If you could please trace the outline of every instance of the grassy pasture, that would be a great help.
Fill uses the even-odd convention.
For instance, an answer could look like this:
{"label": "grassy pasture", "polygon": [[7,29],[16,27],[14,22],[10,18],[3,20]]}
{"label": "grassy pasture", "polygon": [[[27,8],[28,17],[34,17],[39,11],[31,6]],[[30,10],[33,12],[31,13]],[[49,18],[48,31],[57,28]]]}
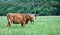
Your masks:
{"label": "grassy pasture", "polygon": [[30,23],[30,21],[23,29],[20,24],[12,24],[10,28],[8,27],[7,26],[7,20],[6,16],[0,16],[0,35],[60,35],[60,16],[37,16],[35,22],[34,23]]}

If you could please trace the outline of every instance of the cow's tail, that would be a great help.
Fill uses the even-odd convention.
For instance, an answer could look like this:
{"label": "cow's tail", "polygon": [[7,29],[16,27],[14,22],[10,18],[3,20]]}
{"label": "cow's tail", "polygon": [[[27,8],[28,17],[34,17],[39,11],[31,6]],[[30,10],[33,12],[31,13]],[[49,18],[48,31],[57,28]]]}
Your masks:
{"label": "cow's tail", "polygon": [[7,16],[7,20],[8,20],[10,16],[8,12]]}

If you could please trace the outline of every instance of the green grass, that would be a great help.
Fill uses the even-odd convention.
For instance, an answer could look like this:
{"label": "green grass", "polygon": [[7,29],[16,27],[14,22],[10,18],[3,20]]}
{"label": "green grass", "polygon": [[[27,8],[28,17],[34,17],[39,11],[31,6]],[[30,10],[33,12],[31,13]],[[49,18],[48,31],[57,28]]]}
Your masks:
{"label": "green grass", "polygon": [[35,21],[34,23],[30,23],[30,21],[23,29],[20,24],[12,24],[10,28],[8,27],[7,26],[7,20],[6,16],[0,16],[0,35],[60,35],[60,16],[38,16]]}

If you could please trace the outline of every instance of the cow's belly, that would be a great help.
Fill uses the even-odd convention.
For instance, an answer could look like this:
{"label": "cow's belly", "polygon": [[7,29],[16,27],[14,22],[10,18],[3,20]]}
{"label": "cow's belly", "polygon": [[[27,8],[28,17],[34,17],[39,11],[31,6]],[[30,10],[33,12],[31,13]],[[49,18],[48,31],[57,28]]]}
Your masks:
{"label": "cow's belly", "polygon": [[20,24],[20,22],[13,22],[13,24]]}
{"label": "cow's belly", "polygon": [[23,22],[22,20],[13,20],[13,24],[19,24]]}

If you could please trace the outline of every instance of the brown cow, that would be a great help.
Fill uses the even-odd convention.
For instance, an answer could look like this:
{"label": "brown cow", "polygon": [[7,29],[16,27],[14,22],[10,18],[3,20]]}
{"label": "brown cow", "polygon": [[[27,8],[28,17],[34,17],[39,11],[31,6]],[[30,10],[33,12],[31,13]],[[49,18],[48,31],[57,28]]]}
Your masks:
{"label": "brown cow", "polygon": [[28,14],[30,15],[25,14],[21,14],[13,13],[8,13],[7,16],[8,22],[7,26],[9,26],[10,27],[13,21],[14,24],[20,24],[21,23],[22,27],[26,26],[24,25],[28,23],[28,21],[34,22],[32,21],[34,21],[32,16],[34,15]]}

